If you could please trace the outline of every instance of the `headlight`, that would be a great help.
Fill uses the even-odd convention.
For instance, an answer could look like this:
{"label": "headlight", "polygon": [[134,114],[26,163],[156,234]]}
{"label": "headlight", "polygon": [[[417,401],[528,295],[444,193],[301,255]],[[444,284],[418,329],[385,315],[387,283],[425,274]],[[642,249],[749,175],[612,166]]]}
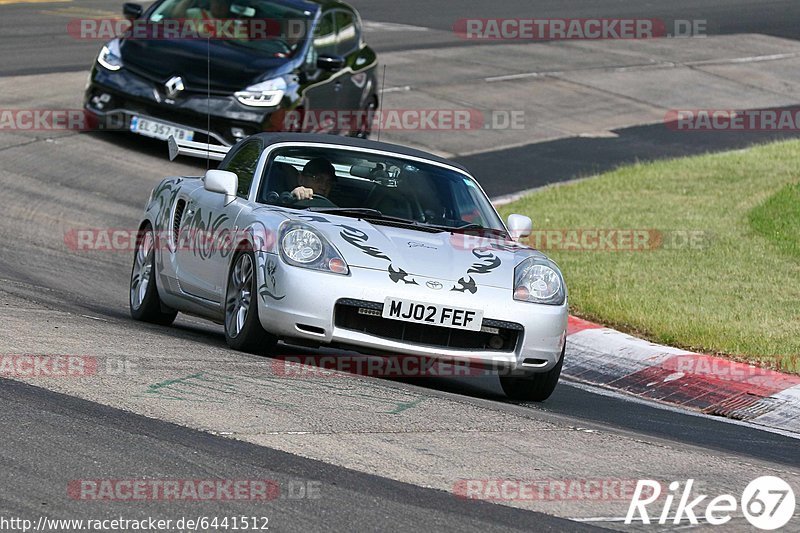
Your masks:
{"label": "headlight", "polygon": [[242,91],[236,92],[235,96],[239,102],[247,106],[262,107],[268,107],[277,106],[282,99],[286,89],[286,81],[282,78],[276,78],[271,80],[265,81],[249,87]]}
{"label": "headlight", "polygon": [[537,257],[530,257],[516,267],[514,273],[513,299],[543,304],[561,305],[565,302],[566,290],[561,274],[555,264],[545,258]]}
{"label": "headlight", "polygon": [[118,71],[123,65],[119,48],[119,40],[114,40],[103,46],[98,56],[97,61],[101,66],[110,71]]}
{"label": "headlight", "polygon": [[337,249],[311,227],[303,223],[291,222],[282,227],[280,242],[280,253],[285,262],[291,265],[339,274],[349,274],[349,268]]}

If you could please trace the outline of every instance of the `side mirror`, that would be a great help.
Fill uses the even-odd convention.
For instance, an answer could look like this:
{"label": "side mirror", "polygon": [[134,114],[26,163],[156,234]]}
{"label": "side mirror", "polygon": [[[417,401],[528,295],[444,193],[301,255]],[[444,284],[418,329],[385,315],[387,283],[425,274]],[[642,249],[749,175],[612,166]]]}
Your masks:
{"label": "side mirror", "polygon": [[236,197],[238,186],[238,178],[236,174],[232,172],[221,170],[210,170],[206,172],[203,182],[205,190],[216,193],[220,193],[225,195],[225,205],[231,203]]}
{"label": "side mirror", "polygon": [[507,225],[513,239],[518,240],[530,236],[532,229],[532,220],[526,216],[518,214],[512,214],[508,216]]}
{"label": "side mirror", "polygon": [[334,56],[320,55],[317,60],[317,68],[331,72],[335,72],[341,70],[345,65],[345,58],[340,56]]}
{"label": "side mirror", "polygon": [[127,2],[123,4],[123,14],[124,18],[131,21],[139,18],[143,14],[144,10],[143,6],[139,4]]}

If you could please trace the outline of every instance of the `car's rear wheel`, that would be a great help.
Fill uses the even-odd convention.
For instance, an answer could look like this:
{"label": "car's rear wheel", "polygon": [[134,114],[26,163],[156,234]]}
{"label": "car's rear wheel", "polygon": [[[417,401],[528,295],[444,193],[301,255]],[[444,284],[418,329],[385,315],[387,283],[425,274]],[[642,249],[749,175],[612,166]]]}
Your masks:
{"label": "car's rear wheel", "polygon": [[147,225],[140,230],[137,237],[130,282],[130,292],[129,303],[131,316],[137,320],[163,325],[170,325],[174,320],[178,311],[165,306],[161,301],[157,289],[157,278],[155,264],[155,238],[151,227]]}
{"label": "car's rear wheel", "polygon": [[511,399],[521,401],[533,401],[540,402],[549,398],[557,386],[562,369],[565,351],[563,349],[561,356],[557,364],[549,371],[522,377],[508,376],[501,376],[500,379],[501,386],[505,394]]}
{"label": "car's rear wheel", "polygon": [[234,258],[233,265],[228,276],[225,304],[225,320],[224,324],[226,340],[229,346],[236,350],[252,353],[263,353],[273,351],[278,339],[264,330],[259,320],[257,300],[258,296],[256,266],[255,256],[251,250],[243,250]]}

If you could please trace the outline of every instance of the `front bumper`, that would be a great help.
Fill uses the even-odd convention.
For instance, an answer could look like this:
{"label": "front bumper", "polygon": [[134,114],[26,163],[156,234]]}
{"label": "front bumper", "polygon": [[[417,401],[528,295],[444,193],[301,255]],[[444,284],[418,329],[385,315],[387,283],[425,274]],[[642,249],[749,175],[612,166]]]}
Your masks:
{"label": "front bumper", "polygon": [[[113,73],[95,65],[84,96],[84,108],[98,118],[98,129],[129,129],[131,116],[138,116],[155,120],[194,131],[196,141],[208,141],[229,146],[236,143],[240,138],[271,129],[273,114],[278,108],[250,109],[240,104],[233,95],[211,93],[210,100],[205,92],[186,90],[172,100],[164,94],[163,85],[124,68]],[[238,129],[242,135],[234,136],[233,129]]]}
{"label": "front bumper", "polygon": [[[479,366],[528,372],[544,372],[550,370],[560,359],[565,340],[568,314],[567,305],[553,306],[514,301],[510,289],[480,286],[476,294],[449,291],[447,281],[415,276],[420,281],[419,285],[396,284],[391,281],[386,271],[351,267],[347,276],[315,271],[286,265],[274,254],[259,251],[257,258],[259,265],[259,285],[267,287],[266,294],[258,298],[259,315],[263,328],[290,343],[329,345],[380,355],[406,355],[463,360]],[[476,336],[473,332],[451,329],[452,335],[463,336],[455,342],[438,341],[449,335],[420,335],[420,329],[447,329],[434,326],[416,326],[415,340],[401,339],[394,333],[383,334],[374,328],[354,327],[351,312],[348,320],[341,320],[341,306],[379,308],[387,295],[429,303],[484,310],[484,324],[490,331],[518,329],[513,342],[496,349],[473,347]],[[441,281],[445,287],[437,291],[427,287],[424,281]],[[272,272],[269,280],[263,279],[263,272]],[[370,320],[388,320],[370,316]]]}

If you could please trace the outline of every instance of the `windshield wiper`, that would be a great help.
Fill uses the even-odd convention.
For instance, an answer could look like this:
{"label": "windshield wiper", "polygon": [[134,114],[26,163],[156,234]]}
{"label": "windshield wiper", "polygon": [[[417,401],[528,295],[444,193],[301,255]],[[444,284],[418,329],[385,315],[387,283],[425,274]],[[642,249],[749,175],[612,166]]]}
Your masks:
{"label": "windshield wiper", "polygon": [[385,215],[380,211],[372,208],[352,208],[330,207],[312,207],[307,209],[309,211],[334,214],[344,216],[353,216],[365,219],[382,220],[403,223],[411,225],[421,225],[418,221],[404,218]]}
{"label": "windshield wiper", "polygon": [[466,225],[456,227],[442,226],[433,226],[435,227],[451,233],[474,233],[480,235],[488,233],[502,237],[509,237],[505,230],[494,228],[488,228],[476,223],[471,223]]}

